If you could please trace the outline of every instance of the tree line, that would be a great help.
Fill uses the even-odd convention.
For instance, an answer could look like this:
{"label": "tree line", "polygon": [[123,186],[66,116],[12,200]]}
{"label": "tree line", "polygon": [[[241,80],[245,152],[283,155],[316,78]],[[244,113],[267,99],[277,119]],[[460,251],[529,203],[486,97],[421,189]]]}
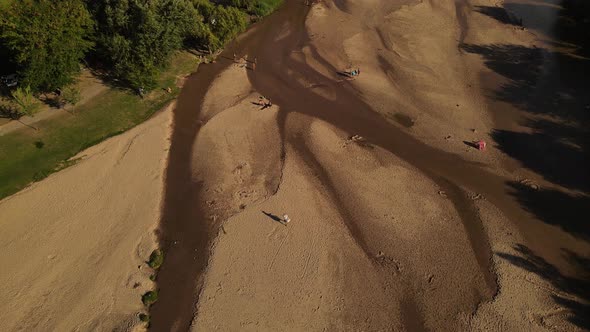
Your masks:
{"label": "tree line", "polygon": [[110,77],[133,89],[150,89],[155,86],[157,77],[174,51],[184,48],[192,48],[214,52],[246,28],[251,16],[260,16],[270,13],[269,3],[277,3],[272,0],[230,0],[213,3],[208,0],[14,0],[0,14],[0,60],[18,75],[19,85],[29,87],[33,92],[52,91],[62,88],[73,82],[83,61],[106,70]]}

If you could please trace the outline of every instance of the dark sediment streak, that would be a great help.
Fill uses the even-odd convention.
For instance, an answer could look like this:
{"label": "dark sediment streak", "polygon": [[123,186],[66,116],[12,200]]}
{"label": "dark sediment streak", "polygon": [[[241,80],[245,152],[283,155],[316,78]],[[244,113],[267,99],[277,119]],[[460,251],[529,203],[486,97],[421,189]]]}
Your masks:
{"label": "dark sediment streak", "polygon": [[415,301],[412,296],[407,296],[401,300],[400,306],[401,312],[402,321],[407,331],[418,332],[425,331],[429,331],[425,325],[424,318],[420,310],[420,308]]}

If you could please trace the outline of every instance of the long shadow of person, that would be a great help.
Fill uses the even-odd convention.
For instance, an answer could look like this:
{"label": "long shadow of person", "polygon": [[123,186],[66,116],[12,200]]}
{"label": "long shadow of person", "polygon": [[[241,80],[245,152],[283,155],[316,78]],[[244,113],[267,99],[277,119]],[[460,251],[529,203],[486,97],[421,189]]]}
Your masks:
{"label": "long shadow of person", "polygon": [[277,222],[278,222],[284,225],[285,224],[282,218],[278,216],[268,212],[262,211],[263,214]]}

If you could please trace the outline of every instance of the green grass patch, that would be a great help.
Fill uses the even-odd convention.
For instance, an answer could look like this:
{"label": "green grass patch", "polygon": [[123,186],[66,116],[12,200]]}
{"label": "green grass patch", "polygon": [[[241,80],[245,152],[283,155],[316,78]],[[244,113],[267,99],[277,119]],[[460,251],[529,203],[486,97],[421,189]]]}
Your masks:
{"label": "green grass patch", "polygon": [[[144,99],[128,91],[115,88],[110,89],[82,105],[76,107],[76,115],[63,115],[35,123],[39,130],[24,128],[0,137],[0,199],[15,193],[27,186],[31,182],[38,181],[76,162],[69,159],[86,148],[125,131],[146,120],[154,113],[176,97],[181,90],[174,85],[177,76],[195,71],[198,61],[195,56],[187,52],[180,52],[172,58],[168,69],[161,75],[156,89]],[[165,91],[166,87],[172,88],[172,94]]]}
{"label": "green grass patch", "polygon": [[155,249],[151,254],[149,259],[148,264],[152,269],[159,269],[163,263],[164,259],[164,252],[160,249]]}
{"label": "green grass patch", "polygon": [[158,298],[158,291],[156,290],[152,291],[149,291],[145,293],[142,297],[142,301],[145,306],[149,306],[148,307],[157,302]]}

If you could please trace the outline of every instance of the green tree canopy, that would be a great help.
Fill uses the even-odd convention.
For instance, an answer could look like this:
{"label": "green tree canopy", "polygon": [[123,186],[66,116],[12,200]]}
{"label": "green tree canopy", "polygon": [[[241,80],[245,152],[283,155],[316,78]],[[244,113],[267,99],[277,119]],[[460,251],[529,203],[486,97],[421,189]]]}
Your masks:
{"label": "green tree canopy", "polygon": [[214,51],[222,47],[227,42],[235,37],[247,28],[248,22],[248,16],[237,8],[233,7],[226,7],[219,5],[215,5],[207,0],[193,0],[194,6],[203,18],[203,22],[200,27],[197,37],[198,42],[207,47],[210,51]]}
{"label": "green tree canopy", "polygon": [[0,15],[0,45],[8,51],[11,61],[17,66],[22,86],[28,86],[35,91],[50,91],[72,82],[72,78],[79,70],[79,63],[92,44],[89,39],[93,25],[90,14],[81,0],[21,0],[13,1]]}
{"label": "green tree canopy", "polygon": [[172,52],[181,48],[184,40],[188,35],[196,34],[197,22],[203,21],[189,0],[103,0],[90,2],[91,10],[97,23],[98,29],[96,40],[98,57],[112,67],[114,76],[122,79],[135,88],[143,87],[148,88],[153,87],[160,67],[164,65]]}

